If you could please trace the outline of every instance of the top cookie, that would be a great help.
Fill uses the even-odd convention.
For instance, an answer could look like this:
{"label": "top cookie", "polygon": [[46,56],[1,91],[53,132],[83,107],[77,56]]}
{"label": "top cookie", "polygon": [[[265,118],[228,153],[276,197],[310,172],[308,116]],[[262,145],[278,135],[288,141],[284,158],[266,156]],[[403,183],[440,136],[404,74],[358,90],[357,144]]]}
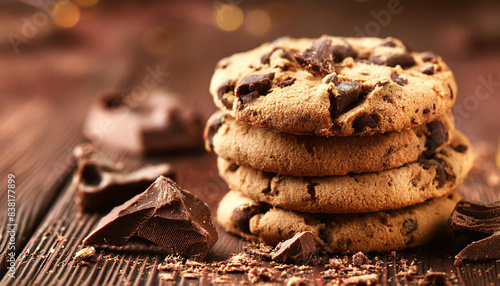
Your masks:
{"label": "top cookie", "polygon": [[458,90],[452,73],[440,57],[431,52],[420,53],[412,52],[399,40],[392,38],[346,38],[323,36],[318,39],[301,39],[281,38],[271,43],[266,43],[255,49],[244,53],[239,53],[223,59],[218,63],[211,82],[210,91],[218,107],[238,120],[257,126],[294,134],[310,134],[320,136],[368,135],[406,129],[430,122],[442,115],[452,107]]}

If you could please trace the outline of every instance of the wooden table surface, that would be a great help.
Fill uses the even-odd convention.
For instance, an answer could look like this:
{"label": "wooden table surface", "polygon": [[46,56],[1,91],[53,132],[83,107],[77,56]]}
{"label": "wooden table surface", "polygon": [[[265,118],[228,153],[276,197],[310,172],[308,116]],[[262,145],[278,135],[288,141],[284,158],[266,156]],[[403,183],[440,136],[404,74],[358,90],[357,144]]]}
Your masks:
{"label": "wooden table surface", "polygon": [[[91,8],[80,8],[80,20],[73,28],[61,29],[48,22],[34,22],[41,9],[13,1],[0,4],[0,27],[6,27],[0,34],[0,184],[2,192],[0,196],[0,276],[2,285],[114,285],[118,284],[149,285],[162,284],[157,268],[166,256],[153,247],[131,246],[124,250],[107,250],[99,253],[96,262],[84,267],[73,262],[74,253],[81,248],[81,242],[103,214],[81,213],[74,203],[74,190],[69,184],[75,163],[71,155],[72,149],[84,140],[81,130],[88,107],[96,95],[110,89],[139,87],[149,68],[158,69],[168,74],[162,77],[157,86],[177,92],[186,104],[193,106],[207,119],[216,109],[207,90],[215,63],[222,57],[251,48],[284,35],[314,37],[324,34],[351,36],[361,33],[384,37],[390,35],[403,39],[417,50],[434,50],[443,56],[455,73],[460,92],[454,110],[458,126],[471,140],[477,155],[476,165],[460,190],[464,197],[484,201],[500,200],[500,174],[495,168],[494,157],[500,136],[500,4],[494,1],[475,2],[461,1],[451,6],[445,1],[398,1],[398,11],[389,10],[388,2],[347,1],[306,3],[299,1],[216,1],[181,1],[136,3],[131,1],[108,1]],[[454,276],[450,283],[468,285],[500,285],[500,261],[492,260],[453,267],[453,256],[464,246],[463,242],[448,239],[396,253],[397,259],[387,254],[374,254],[386,262],[380,273],[380,284],[405,285],[406,281],[396,273],[402,268],[400,259],[417,260],[421,274],[430,270],[446,272]],[[153,162],[172,162],[178,171],[177,181],[180,186],[195,193],[215,211],[218,201],[227,190],[227,186],[217,175],[215,156],[200,150],[145,157],[119,152],[105,152],[111,159],[124,162],[126,167],[131,169]],[[7,187],[8,173],[16,176],[16,278],[7,277],[8,241]],[[215,9],[229,3],[242,10],[245,20],[242,27],[232,32],[221,31],[214,22]],[[212,260],[224,260],[247,244],[219,228],[220,238],[210,255]],[[271,25],[262,35],[255,35],[251,26],[262,21],[250,22],[255,12],[268,14]],[[179,284],[199,284],[198,279],[177,278]],[[28,33],[24,19],[37,25],[35,33]],[[23,37],[23,42],[12,45],[13,34]],[[329,282],[311,279],[311,284]]]}

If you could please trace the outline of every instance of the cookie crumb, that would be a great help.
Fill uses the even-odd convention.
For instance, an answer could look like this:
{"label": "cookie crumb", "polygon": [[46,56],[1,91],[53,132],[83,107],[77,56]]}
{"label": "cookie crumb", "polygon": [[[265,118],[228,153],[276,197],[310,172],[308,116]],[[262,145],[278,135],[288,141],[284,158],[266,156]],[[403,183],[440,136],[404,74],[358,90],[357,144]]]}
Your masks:
{"label": "cookie crumb", "polygon": [[74,261],[81,262],[87,262],[91,260],[95,257],[96,251],[94,247],[92,246],[90,247],[86,247],[82,249],[77,252],[74,258]]}

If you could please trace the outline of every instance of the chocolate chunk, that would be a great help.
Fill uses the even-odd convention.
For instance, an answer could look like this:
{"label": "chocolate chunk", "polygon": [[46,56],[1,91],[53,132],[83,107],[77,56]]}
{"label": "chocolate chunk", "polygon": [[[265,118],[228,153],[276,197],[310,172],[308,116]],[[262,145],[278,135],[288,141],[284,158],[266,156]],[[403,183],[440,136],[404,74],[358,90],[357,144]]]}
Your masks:
{"label": "chocolate chunk", "polygon": [[76,201],[80,208],[85,211],[94,211],[107,210],[121,204],[136,195],[144,191],[150,185],[151,185],[158,176],[163,175],[172,177],[176,175],[169,164],[162,164],[144,167],[135,171],[129,173],[125,173],[113,166],[109,166],[102,162],[95,160],[88,159],[86,160],[78,160],[78,166],[74,175],[73,182],[76,187],[75,194]]}
{"label": "chocolate chunk", "polygon": [[296,79],[297,78],[293,77],[290,76],[285,79],[277,82],[278,87],[282,88],[288,86],[292,85],[295,81]]}
{"label": "chocolate chunk", "polygon": [[315,42],[311,47],[307,49],[300,55],[296,54],[294,55],[295,59],[300,66],[312,74],[315,75],[321,76],[332,73],[334,71],[333,62],[333,48],[331,44],[331,39],[325,38]]}
{"label": "chocolate chunk", "polygon": [[240,80],[236,88],[235,94],[242,104],[245,104],[253,100],[258,97],[266,95],[272,86],[272,81],[274,78],[275,73],[269,73],[262,75],[251,75],[247,76]]}
{"label": "chocolate chunk", "polygon": [[265,213],[269,207],[265,204],[260,203],[256,204],[248,205],[243,205],[239,207],[234,209],[232,213],[232,221],[237,225],[238,229],[246,233],[250,233],[249,221],[254,215]]}
{"label": "chocolate chunk", "polygon": [[197,258],[204,258],[218,238],[217,232],[213,223],[210,210],[206,204],[187,191],[181,189],[170,179],[160,176],[147,190],[114,209],[100,220],[96,228],[84,240],[85,245],[124,245],[132,237],[141,237],[161,246],[174,253]]}
{"label": "chocolate chunk", "polygon": [[491,235],[475,242],[465,247],[455,258],[455,265],[460,264],[464,260],[476,261],[490,259],[496,259],[500,258],[500,226],[500,201],[489,203],[476,202],[465,200],[461,200],[456,206],[449,219],[450,227],[455,230],[476,232]]}
{"label": "chocolate chunk", "polygon": [[464,144],[459,144],[461,145],[458,145],[452,148],[456,151],[460,153],[464,153],[468,150],[468,146]]}
{"label": "chocolate chunk", "polygon": [[225,120],[225,116],[224,114],[220,112],[210,118],[205,128],[204,133],[205,147],[209,152],[213,151],[213,138],[217,132],[220,127],[221,127]]}
{"label": "chocolate chunk", "polygon": [[357,118],[353,121],[352,128],[356,131],[354,132],[358,133],[362,132],[368,128],[374,129],[379,127],[378,123],[380,119],[376,115],[372,114],[363,114]]}
{"label": "chocolate chunk", "polygon": [[437,62],[437,56],[434,52],[430,51],[426,51],[422,56],[422,60],[425,62]]}
{"label": "chocolate chunk", "polygon": [[358,252],[352,256],[352,259],[353,265],[360,267],[361,266],[367,264],[371,262],[365,255],[363,252]]}
{"label": "chocolate chunk", "polygon": [[226,93],[233,92],[235,87],[231,79],[228,79],[221,84],[217,90],[217,94],[219,99],[226,108],[231,109],[232,109],[232,103],[227,99],[224,96]]}
{"label": "chocolate chunk", "polygon": [[329,74],[326,80],[326,84],[333,83],[333,84],[337,84],[338,82],[338,77],[336,73],[335,72],[333,73]]}
{"label": "chocolate chunk", "polygon": [[362,87],[361,82],[357,81],[345,81],[347,82],[342,82],[336,85],[337,89],[337,93],[330,92],[329,98],[330,100],[330,108],[329,108],[332,119],[335,119],[347,109],[351,107],[358,102],[366,95],[363,91]]}
{"label": "chocolate chunk", "polygon": [[357,56],[356,52],[353,50],[352,46],[351,46],[345,42],[345,46],[343,45],[338,45],[332,46],[332,50],[333,60],[335,63],[339,63],[343,61],[344,59],[349,57],[356,58]]}
{"label": "chocolate chunk", "polygon": [[423,154],[427,158],[431,157],[436,150],[438,148],[448,141],[448,132],[446,128],[442,122],[438,120],[435,120],[427,124],[427,129],[429,130],[430,134],[426,136],[426,146],[425,144],[426,149]]}
{"label": "chocolate chunk", "polygon": [[397,73],[393,72],[390,76],[391,80],[399,85],[403,86],[407,84],[408,83],[407,79],[400,76]]}
{"label": "chocolate chunk", "polygon": [[312,200],[315,200],[316,199],[316,195],[315,188],[318,184],[317,183],[309,182],[308,187],[308,192],[310,195]]}
{"label": "chocolate chunk", "polygon": [[435,72],[434,66],[433,64],[429,64],[429,65],[424,66],[419,69],[419,73],[420,72],[427,75],[433,75]]}
{"label": "chocolate chunk", "polygon": [[437,188],[440,188],[444,186],[447,180],[449,180],[455,177],[454,174],[450,173],[446,169],[446,162],[440,159],[433,159],[429,160],[424,160],[422,164],[425,170],[426,169],[435,168],[436,175],[435,179],[438,183]]}
{"label": "chocolate chunk", "polygon": [[384,56],[376,55],[374,54],[370,56],[369,61],[375,64],[382,65],[384,65],[392,67],[399,65],[404,68],[407,68],[415,65],[416,63],[412,55],[408,53],[404,53],[402,54],[392,54],[385,57]]}
{"label": "chocolate chunk", "polygon": [[417,229],[418,225],[416,220],[411,218],[409,219],[408,219],[403,222],[402,229],[403,233],[406,234],[406,235],[411,233]]}
{"label": "chocolate chunk", "polygon": [[316,246],[314,240],[314,236],[312,232],[308,231],[304,231],[294,235],[293,237],[285,241],[279,243],[276,247],[272,256],[273,260],[286,263],[299,264],[307,264],[316,251]]}
{"label": "chocolate chunk", "polygon": [[178,96],[163,90],[155,90],[148,93],[137,92],[128,94],[117,92],[101,95],[93,102],[88,113],[83,130],[85,136],[91,141],[110,147],[143,154],[190,149],[201,147],[203,142],[201,136],[203,127],[201,118],[201,114],[181,101]]}
{"label": "chocolate chunk", "polygon": [[427,108],[423,110],[423,114],[427,114],[430,113],[430,109]]}
{"label": "chocolate chunk", "polygon": [[281,57],[288,60],[292,62],[296,62],[295,61],[291,55],[284,49],[280,47],[275,47],[269,52],[263,55],[262,56],[260,59],[261,63],[264,64],[270,64],[270,59],[273,53],[277,51],[281,51]]}

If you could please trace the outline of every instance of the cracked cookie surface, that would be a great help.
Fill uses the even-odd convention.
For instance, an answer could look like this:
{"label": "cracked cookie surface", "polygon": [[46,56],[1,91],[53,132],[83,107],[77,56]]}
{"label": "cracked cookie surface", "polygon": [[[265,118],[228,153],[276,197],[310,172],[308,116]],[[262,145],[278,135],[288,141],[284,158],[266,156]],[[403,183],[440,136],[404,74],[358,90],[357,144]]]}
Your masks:
{"label": "cracked cookie surface", "polygon": [[457,88],[453,74],[440,57],[431,52],[412,52],[399,40],[392,38],[344,38],[328,36],[323,36],[317,39],[303,39],[282,38],[249,51],[233,55],[219,61],[211,81],[210,90],[216,104],[219,108],[239,121],[257,126],[294,134],[306,134],[324,136],[368,135],[411,128],[430,122],[441,116],[452,107],[456,97]]}

